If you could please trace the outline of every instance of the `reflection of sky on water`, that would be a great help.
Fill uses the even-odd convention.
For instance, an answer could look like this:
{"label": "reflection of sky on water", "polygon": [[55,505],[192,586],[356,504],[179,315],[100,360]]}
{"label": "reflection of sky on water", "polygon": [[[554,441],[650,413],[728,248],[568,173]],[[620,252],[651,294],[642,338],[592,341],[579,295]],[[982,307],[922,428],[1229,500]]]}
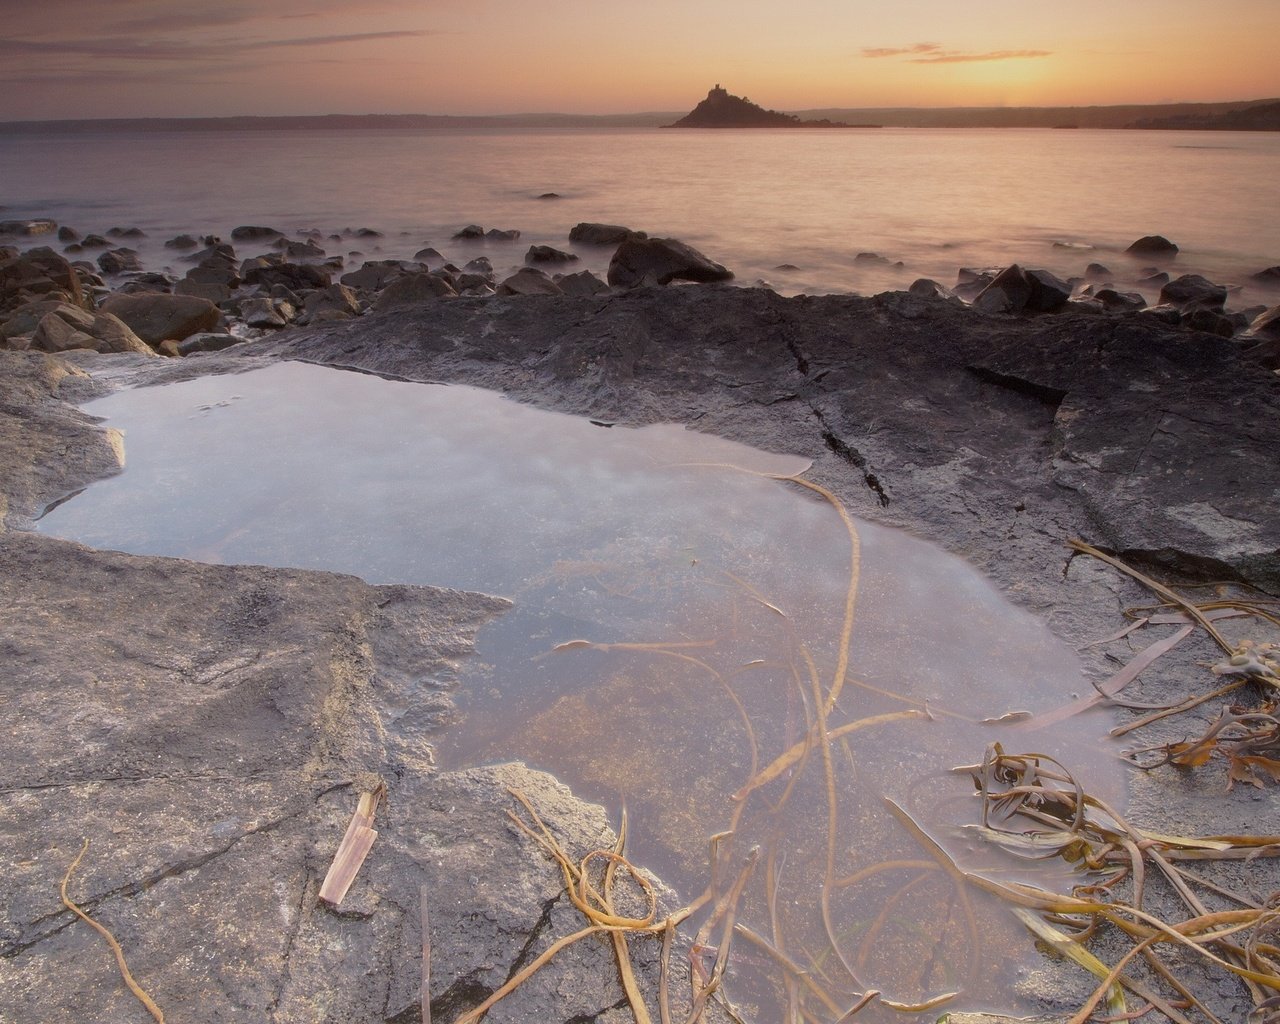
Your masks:
{"label": "reflection of sky on water", "polygon": [[[408,384],[296,362],[243,373],[117,394],[89,407],[125,433],[127,470],[51,511],[41,529],[95,546],[229,563],[259,563],[350,572],[371,581],[442,585],[509,595],[516,607],[482,632],[459,693],[459,724],[439,737],[442,764],[521,758],[554,772],[588,798],[632,807],[635,855],[689,892],[695,891],[707,834],[722,826],[729,797],[750,772],[741,717],[750,718],[764,764],[804,735],[803,650],[810,653],[824,688],[832,681],[849,576],[851,542],[834,508],[812,491],[758,475],[800,473],[807,463],[671,426],[606,428],[466,387]],[[885,810],[881,797],[891,794],[946,840],[954,856],[979,864],[990,856],[952,831],[976,815],[970,782],[944,770],[978,760],[991,739],[1052,754],[1088,770],[1087,786],[1112,799],[1118,770],[1091,737],[1103,731],[1089,715],[1069,720],[1050,734],[1016,735],[980,722],[1007,712],[1056,708],[1083,686],[1075,659],[1035,618],[1012,606],[964,561],[899,531],[860,523],[860,577],[850,676],[831,725],[925,703],[937,716],[867,732],[842,753],[837,776],[853,861],[920,857],[920,851]],[[804,782],[781,819],[747,817],[766,843],[784,833],[795,842],[794,874],[805,878],[806,848],[823,849],[826,795]],[[548,652],[567,640],[684,645],[685,658],[634,650]],[[716,672],[732,682],[737,708],[710,682]],[[848,893],[850,921],[865,912]]]}

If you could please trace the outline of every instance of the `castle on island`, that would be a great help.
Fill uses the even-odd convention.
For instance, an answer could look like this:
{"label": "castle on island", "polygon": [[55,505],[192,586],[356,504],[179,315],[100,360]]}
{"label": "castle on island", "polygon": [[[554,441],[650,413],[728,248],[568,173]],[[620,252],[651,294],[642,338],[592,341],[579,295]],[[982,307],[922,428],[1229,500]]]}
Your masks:
{"label": "castle on island", "polygon": [[814,127],[851,127],[845,124],[828,120],[804,121],[795,115],[765,109],[743,97],[734,96],[717,82],[700,103],[686,116],[668,127],[679,128],[779,128]]}

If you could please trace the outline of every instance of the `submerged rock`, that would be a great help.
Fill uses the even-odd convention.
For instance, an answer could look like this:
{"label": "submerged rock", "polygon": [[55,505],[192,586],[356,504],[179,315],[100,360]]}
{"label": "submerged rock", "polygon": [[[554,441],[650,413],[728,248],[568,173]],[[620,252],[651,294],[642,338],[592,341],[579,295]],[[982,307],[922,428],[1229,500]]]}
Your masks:
{"label": "submerged rock", "polygon": [[1125,251],[1130,254],[1164,257],[1175,257],[1179,251],[1179,247],[1165,237],[1157,235],[1141,237],[1129,245]]}
{"label": "submerged rock", "polygon": [[284,233],[272,227],[250,225],[242,225],[232,229],[230,237],[237,241],[277,239]]}
{"label": "submerged rock", "polygon": [[141,271],[143,268],[137,251],[130,248],[116,248],[100,254],[97,260],[97,265],[104,273],[112,275],[133,271]]}
{"label": "submerged rock", "polygon": [[24,237],[37,236],[53,232],[58,226],[54,220],[40,218],[28,220],[8,220],[0,221],[0,235],[12,235]]}
{"label": "submerged rock", "polygon": [[533,245],[527,252],[525,258],[526,262],[531,263],[561,264],[579,261],[579,256],[545,245]]}
{"label": "submerged rock", "polygon": [[647,237],[645,232],[633,230],[624,226],[589,222],[580,222],[569,231],[569,240],[575,243],[593,245],[616,245],[631,239],[643,239]]}
{"label": "submerged rock", "polygon": [[711,283],[731,280],[735,275],[719,263],[714,262],[693,247],[674,239],[652,238],[631,238],[621,243],[610,262],[607,279],[610,285],[629,288],[648,283],[666,285],[673,281],[685,281]]}

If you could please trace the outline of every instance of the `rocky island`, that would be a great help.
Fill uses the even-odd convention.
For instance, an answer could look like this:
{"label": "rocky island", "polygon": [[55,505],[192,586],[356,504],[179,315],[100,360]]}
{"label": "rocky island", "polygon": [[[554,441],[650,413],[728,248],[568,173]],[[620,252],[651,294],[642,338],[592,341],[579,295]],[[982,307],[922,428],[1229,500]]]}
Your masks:
{"label": "rocky island", "polygon": [[[814,120],[802,120],[798,116],[763,108],[745,98],[732,95],[717,83],[704,99],[685,117],[666,127],[677,128],[846,128],[855,126],[826,119]],[[857,127],[874,127],[869,125]]]}

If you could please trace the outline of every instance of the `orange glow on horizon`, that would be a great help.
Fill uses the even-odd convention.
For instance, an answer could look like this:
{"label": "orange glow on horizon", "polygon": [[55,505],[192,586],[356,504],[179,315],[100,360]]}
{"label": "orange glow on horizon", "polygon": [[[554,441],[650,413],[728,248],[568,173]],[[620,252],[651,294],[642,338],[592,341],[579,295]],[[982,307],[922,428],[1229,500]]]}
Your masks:
{"label": "orange glow on horizon", "polygon": [[873,107],[1076,106],[1259,99],[1280,95],[1280,67],[1274,59],[1274,40],[1280,37],[1280,5],[1273,0],[1164,0],[1158,11],[1101,0],[1075,0],[1068,18],[1047,7],[990,0],[959,7],[950,0],[909,0],[888,11],[872,0],[797,0],[741,5],[730,0],[654,0],[642,9],[559,0],[533,5],[493,0],[450,6],[406,0],[278,0],[270,6],[235,3],[178,11],[166,0],[57,0],[58,19],[41,6],[7,12],[0,73],[0,120],[55,117],[350,113],[617,113],[688,110],[716,81],[764,106],[782,110]]}

